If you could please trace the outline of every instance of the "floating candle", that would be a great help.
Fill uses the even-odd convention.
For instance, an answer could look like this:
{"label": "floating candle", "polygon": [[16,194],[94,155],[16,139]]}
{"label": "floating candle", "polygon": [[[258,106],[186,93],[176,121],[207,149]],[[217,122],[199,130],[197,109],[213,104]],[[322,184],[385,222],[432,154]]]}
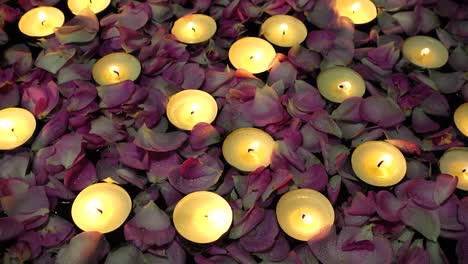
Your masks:
{"label": "floating candle", "polygon": [[381,141],[368,141],[358,146],[353,153],[351,159],[352,167],[356,175],[365,182],[371,185],[384,187],[393,185],[401,181],[406,172],[406,162],[405,158],[398,148],[389,143]]}
{"label": "floating candle", "polygon": [[325,98],[333,102],[340,103],[346,99],[350,97],[362,97],[364,94],[366,89],[364,80],[358,73],[353,70],[349,68],[343,67],[333,67],[322,72],[318,75],[317,80],[317,85],[320,92]]}
{"label": "floating candle", "polygon": [[13,149],[23,144],[29,140],[35,131],[36,123],[35,117],[28,111],[24,109],[20,108],[7,108],[0,111],[0,150],[8,150]]}
{"label": "floating candle", "polygon": [[446,151],[442,156],[439,161],[440,170],[442,173],[449,174],[455,177],[458,177],[458,181],[457,188],[463,190],[468,191],[468,147],[458,147],[456,148],[451,148]]}
{"label": "floating candle", "polygon": [[124,189],[117,185],[109,183],[98,183],[89,186],[80,192],[75,199],[72,206],[71,213],[73,220],[78,227],[84,231],[98,231],[102,233],[108,233],[120,227],[126,220],[132,208],[132,202],[129,195]]}
{"label": "floating candle", "polygon": [[94,79],[98,84],[103,85],[107,85],[121,82],[127,80],[136,80],[140,74],[141,70],[141,65],[137,58],[131,55],[126,53],[121,52],[119,53],[112,53],[107,55],[103,57],[95,63],[92,70],[92,74]]}
{"label": "floating candle", "polygon": [[106,9],[110,4],[111,0],[68,0],[68,6],[70,10],[73,14],[78,15],[83,9],[88,8],[94,13],[96,14]]}
{"label": "floating candle", "polygon": [[34,8],[25,13],[20,19],[18,24],[20,31],[26,35],[33,37],[42,37],[50,35],[54,33],[56,28],[60,27],[64,24],[65,18],[63,13],[58,9],[54,7],[44,6],[40,7]]}
{"label": "floating candle", "polygon": [[335,217],[333,207],[327,198],[319,192],[311,189],[300,189],[296,190],[290,191],[283,195],[278,202],[276,209],[276,213],[279,225],[285,233],[294,238],[301,241],[318,240],[326,236],[333,225]]}
{"label": "floating candle", "polygon": [[462,134],[468,137],[468,102],[461,105],[455,110],[454,115],[454,121],[456,126],[460,131]]}
{"label": "floating candle", "polygon": [[259,129],[255,128],[242,128],[230,133],[223,143],[222,149],[223,155],[227,162],[238,169],[244,171],[252,171],[261,166],[269,166],[271,155],[276,144],[274,140],[270,135]]}
{"label": "floating candle", "polygon": [[191,130],[197,123],[201,122],[210,123],[214,121],[217,115],[217,104],[214,98],[209,94],[200,90],[184,90],[170,97],[169,101],[166,107],[166,111],[169,121],[178,128],[186,130]]}
{"label": "floating candle", "polygon": [[407,59],[412,63],[421,67],[426,68],[438,68],[446,64],[448,60],[448,52],[444,45],[439,41],[433,38],[425,36],[414,36],[407,39],[404,43],[402,49],[403,56]]}
{"label": "floating candle", "polygon": [[375,5],[372,1],[366,0],[336,0],[336,9],[339,15],[347,17],[351,19],[354,24],[362,24],[367,23],[371,21],[376,18],[377,14],[377,10]]}
{"label": "floating candle", "polygon": [[296,18],[292,16],[284,15],[276,15],[269,18],[262,24],[261,31],[267,40],[276,45],[283,47],[291,47],[302,42],[306,39],[307,35],[307,30],[303,22]]}
{"label": "floating candle", "polygon": [[171,33],[181,42],[191,44],[200,43],[209,40],[215,33],[217,28],[215,20],[211,17],[206,15],[200,14],[192,14],[180,18],[176,20],[172,28]]}
{"label": "floating candle", "polygon": [[198,243],[209,243],[218,240],[223,234],[227,232],[231,225],[233,216],[231,208],[227,201],[216,193],[204,191],[197,191],[189,194],[180,200],[175,207],[173,215],[174,224],[176,229],[180,235],[189,240]]}
{"label": "floating candle", "polygon": [[252,37],[245,37],[234,42],[229,50],[229,59],[233,66],[238,69],[243,69],[253,74],[260,73],[266,71],[270,68],[273,61],[276,55],[275,50],[271,44],[264,40],[260,38]]}

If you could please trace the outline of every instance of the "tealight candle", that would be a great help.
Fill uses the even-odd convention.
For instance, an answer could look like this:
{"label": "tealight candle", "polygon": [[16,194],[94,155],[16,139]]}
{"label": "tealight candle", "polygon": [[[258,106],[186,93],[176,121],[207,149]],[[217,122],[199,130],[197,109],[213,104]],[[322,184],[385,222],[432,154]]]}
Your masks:
{"label": "tealight candle", "polygon": [[307,35],[307,30],[303,22],[296,18],[292,16],[286,15],[276,15],[269,18],[262,24],[261,31],[267,40],[276,45],[283,47],[291,47],[302,42],[306,39]]}
{"label": "tealight candle", "polygon": [[0,111],[0,150],[8,150],[13,149],[23,144],[30,139],[34,132],[35,131],[36,123],[35,117],[28,111],[24,109],[20,108],[7,108]]}
{"label": "tealight candle", "polygon": [[384,187],[393,185],[399,182],[405,175],[407,166],[405,158],[399,149],[389,143],[382,141],[368,141],[358,146],[353,153],[351,159],[352,167],[356,175],[365,182],[371,185]]}
{"label": "tealight candle", "polygon": [[171,33],[181,42],[191,44],[200,43],[206,41],[212,37],[215,33],[217,28],[215,20],[211,17],[206,15],[200,14],[192,14],[180,18],[176,20],[172,28]]}
{"label": "tealight candle", "polygon": [[111,232],[121,226],[127,218],[132,208],[132,202],[130,196],[124,189],[117,185],[109,183],[97,183],[87,187],[78,194],[72,206],[71,213],[73,220],[78,227],[84,231],[97,231],[103,233]]}
{"label": "tealight candle", "polygon": [[442,156],[439,161],[440,170],[442,173],[449,174],[455,177],[458,177],[458,181],[457,188],[468,191],[468,147],[458,147],[456,148],[451,148],[446,151]]}
{"label": "tealight candle", "polygon": [[333,102],[340,103],[346,99],[350,97],[362,97],[364,94],[366,89],[364,80],[358,73],[351,69],[346,67],[333,67],[322,72],[318,75],[317,80],[317,85],[320,93],[327,99]]}
{"label": "tealight candle", "polygon": [[73,14],[78,15],[83,9],[88,8],[94,13],[96,14],[106,9],[109,5],[111,1],[112,0],[68,0],[68,6],[70,10]]}
{"label": "tealight candle", "polygon": [[136,80],[140,74],[141,70],[141,65],[137,58],[127,53],[120,52],[118,53],[112,53],[107,55],[103,57],[95,63],[92,70],[92,74],[94,79],[98,84],[102,85],[106,85],[118,83],[127,80]]}
{"label": "tealight candle", "polygon": [[334,223],[335,217],[333,207],[327,198],[319,192],[311,189],[298,189],[285,193],[279,200],[276,209],[276,214],[278,222],[283,231],[291,237],[301,241],[318,240],[326,236],[329,232]]}
{"label": "tealight candle", "polygon": [[184,90],[170,97],[166,107],[166,111],[169,121],[175,126],[181,129],[187,130],[191,130],[197,123],[202,122],[209,123],[213,122],[217,115],[217,104],[214,98],[209,94],[200,90]]}
{"label": "tealight candle", "polygon": [[456,126],[462,133],[464,135],[468,137],[468,102],[461,105],[455,110],[454,115],[454,121]]}
{"label": "tealight candle", "polygon": [[47,36],[53,34],[55,29],[62,26],[64,23],[65,19],[64,15],[61,10],[54,7],[46,6],[34,8],[25,13],[20,19],[18,24],[20,31],[26,35],[33,37],[42,37]]}
{"label": "tealight candle", "polygon": [[402,50],[403,56],[407,59],[412,63],[421,67],[426,68],[438,68],[446,64],[448,60],[448,52],[444,45],[440,41],[430,37],[424,36],[414,36],[409,38],[403,43]]}
{"label": "tealight candle", "polygon": [[377,10],[375,5],[372,1],[368,0],[336,0],[336,9],[339,15],[347,17],[351,19],[354,24],[364,24],[369,22],[376,18],[377,14]]}
{"label": "tealight candle", "polygon": [[270,68],[273,61],[276,55],[275,49],[273,47],[270,43],[260,38],[252,37],[246,37],[240,39],[233,43],[229,51],[229,59],[231,63],[235,68],[239,69],[243,69],[253,74],[260,73],[266,71]]}
{"label": "tealight candle", "polygon": [[265,132],[256,128],[241,128],[229,134],[223,143],[222,149],[223,155],[227,162],[241,171],[253,171],[261,166],[269,166],[271,155],[276,144],[273,138]]}
{"label": "tealight candle", "polygon": [[176,205],[174,209],[173,218],[174,224],[177,232],[185,238],[193,242],[200,243],[209,243],[218,240],[223,234],[227,232],[231,225],[233,217],[232,209],[226,200],[216,193],[205,191],[198,191],[189,194],[181,199]]}

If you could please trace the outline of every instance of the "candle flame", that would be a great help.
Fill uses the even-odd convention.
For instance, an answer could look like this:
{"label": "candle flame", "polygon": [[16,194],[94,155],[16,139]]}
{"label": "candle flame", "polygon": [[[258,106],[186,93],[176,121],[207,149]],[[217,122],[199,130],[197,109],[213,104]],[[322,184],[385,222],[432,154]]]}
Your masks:
{"label": "candle flame", "polygon": [[285,35],[287,30],[288,30],[288,25],[284,23],[280,24],[280,30],[282,30],[282,34]]}
{"label": "candle flame", "polygon": [[254,141],[249,145],[248,152],[250,153],[256,151],[259,147],[259,142],[255,141]]}
{"label": "candle flame", "polygon": [[103,214],[102,205],[100,201],[96,199],[92,199],[94,200],[90,200],[87,205],[87,210],[89,213],[96,214],[96,215],[99,214],[99,215]]}
{"label": "candle flame", "polygon": [[301,218],[304,223],[309,224],[311,223],[313,219],[311,215],[304,213],[302,213]]}
{"label": "candle flame", "polygon": [[120,75],[119,69],[120,70],[118,66],[113,65],[109,67],[109,70],[111,74],[115,74],[116,75],[116,79],[119,79]]}
{"label": "candle flame", "polygon": [[430,49],[428,48],[423,48],[420,53],[422,57],[423,56],[424,58],[424,56],[429,54],[430,53]]}
{"label": "candle flame", "polygon": [[214,210],[205,215],[205,219],[206,218],[216,226],[223,226],[224,224],[227,220],[226,214],[221,210]]}
{"label": "candle flame", "polygon": [[45,26],[46,18],[47,20],[47,15],[43,12],[39,12],[38,15],[40,22],[41,20],[41,25],[44,26]]}
{"label": "candle flame", "polygon": [[359,2],[354,3],[351,7],[351,8],[353,15],[359,8],[360,10],[361,4],[360,2]]}
{"label": "candle flame", "polygon": [[14,125],[12,121],[8,120],[0,120],[0,128],[7,129],[11,129],[13,126]]}
{"label": "candle flame", "polygon": [[261,58],[262,54],[262,52],[261,51],[258,51],[254,52],[254,54],[250,56],[250,60],[254,61],[255,62],[256,62]]}
{"label": "candle flame", "polygon": [[195,23],[191,22],[190,21],[187,25],[187,27],[188,29],[194,31],[192,32],[196,32],[195,25]]}

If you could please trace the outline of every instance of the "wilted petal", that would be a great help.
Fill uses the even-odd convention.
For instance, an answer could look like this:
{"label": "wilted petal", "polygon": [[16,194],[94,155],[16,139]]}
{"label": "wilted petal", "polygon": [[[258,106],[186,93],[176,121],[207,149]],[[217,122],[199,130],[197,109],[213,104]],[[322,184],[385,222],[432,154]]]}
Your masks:
{"label": "wilted petal", "polygon": [[52,146],[55,150],[54,154],[47,159],[47,163],[51,165],[61,165],[66,168],[70,168],[75,161],[82,152],[82,136],[77,134],[68,134],[63,136]]}
{"label": "wilted petal", "polygon": [[243,104],[241,110],[245,118],[257,126],[261,127],[279,122],[284,119],[286,113],[280,103],[278,95],[274,89],[267,85],[262,88],[256,88],[255,98],[252,100]]}
{"label": "wilted petal", "polygon": [[[256,206],[251,207],[246,213],[241,216],[238,214],[234,214],[234,222],[233,226],[230,230],[229,237],[231,239],[237,239],[241,237],[252,230],[256,226],[263,221],[265,213],[265,209]],[[240,219],[237,218],[238,215]]]}
{"label": "wilted petal", "polygon": [[426,114],[420,107],[416,107],[413,111],[412,116],[412,123],[414,131],[418,133],[424,133],[429,132],[436,131],[441,127],[438,123],[434,121],[428,116]]}
{"label": "wilted petal", "polygon": [[433,115],[446,117],[450,115],[450,107],[446,97],[441,94],[437,93],[433,93],[433,94],[424,100],[423,100],[421,104],[421,108],[427,113]]}
{"label": "wilted petal", "polygon": [[63,111],[57,114],[50,120],[46,123],[37,136],[32,146],[32,150],[36,151],[50,144],[61,136],[65,133],[68,126],[68,119],[69,117],[67,112]]}
{"label": "wilted petal", "polygon": [[142,252],[132,245],[128,245],[117,248],[117,249],[112,251],[108,254],[104,264],[117,264],[138,263],[145,263]]}
{"label": "wilted petal", "polygon": [[77,235],[71,239],[69,244],[61,248],[57,255],[56,262],[58,264],[97,264],[108,252],[110,247],[108,243],[103,234],[93,231],[91,232],[84,232]]}
{"label": "wilted petal", "polygon": [[26,88],[23,93],[22,98],[22,105],[40,119],[44,118],[46,116],[55,108],[59,101],[59,93],[58,88],[55,82],[51,81],[44,85],[33,85]]}
{"label": "wilted petal", "polygon": [[48,219],[37,219],[42,216],[46,216],[49,212],[49,201],[46,195],[44,188],[42,187],[32,186],[28,191],[10,196],[3,197],[0,201],[2,207],[6,214],[16,220],[23,222],[25,225],[28,224],[34,225],[34,220],[43,221]]}
{"label": "wilted petal", "polygon": [[311,72],[318,68],[320,64],[321,60],[320,55],[310,50],[305,48],[300,45],[294,45],[288,52],[288,58],[293,65],[300,69],[307,72]]}
{"label": "wilted petal", "polygon": [[391,193],[388,191],[384,190],[380,191],[376,194],[376,210],[380,217],[387,221],[394,222],[399,221],[400,217],[399,212],[404,205],[404,203],[398,199]]}
{"label": "wilted petal", "polygon": [[65,171],[64,176],[64,185],[69,189],[75,191],[80,191],[93,183],[97,182],[97,177],[96,170],[94,164],[87,159],[82,159],[74,164],[72,167]]}

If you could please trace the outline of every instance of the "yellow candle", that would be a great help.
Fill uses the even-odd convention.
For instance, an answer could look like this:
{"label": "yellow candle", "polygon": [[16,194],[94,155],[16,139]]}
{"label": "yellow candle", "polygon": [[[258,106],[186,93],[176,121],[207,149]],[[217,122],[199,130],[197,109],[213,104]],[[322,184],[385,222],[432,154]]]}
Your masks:
{"label": "yellow candle", "polygon": [[317,85],[320,92],[325,98],[333,102],[340,103],[346,99],[350,97],[362,97],[364,94],[366,89],[364,80],[358,73],[353,70],[349,68],[343,67],[333,67],[322,72],[318,75],[317,80]]}
{"label": "yellow candle", "polygon": [[55,29],[62,26],[65,20],[64,14],[58,9],[54,7],[43,6],[41,7],[33,8],[27,12],[21,17],[18,25],[21,32],[26,35],[33,37],[42,37],[47,36],[53,34]]}
{"label": "yellow candle", "polygon": [[131,55],[126,53],[121,52],[119,53],[112,53],[107,55],[103,57],[95,63],[92,70],[92,74],[94,79],[98,84],[102,85],[106,85],[118,83],[127,80],[136,80],[140,74],[141,70],[141,65],[137,58]]}
{"label": "yellow candle", "polygon": [[0,111],[0,150],[8,150],[13,149],[23,144],[30,139],[34,132],[35,131],[36,123],[35,117],[28,111],[24,109],[20,108],[8,108]]}
{"label": "yellow candle", "polygon": [[229,51],[229,59],[231,63],[235,68],[239,69],[243,69],[253,74],[260,73],[266,71],[270,68],[273,61],[276,55],[275,50],[271,44],[264,40],[260,38],[252,37],[246,37],[240,39],[233,43]]}
{"label": "yellow candle", "polygon": [[180,18],[176,20],[172,28],[171,33],[181,42],[190,44],[199,43],[209,40],[215,33],[217,28],[215,20],[211,17],[206,15],[200,14],[192,14]]}
{"label": "yellow candle", "polygon": [[389,143],[381,141],[368,141],[358,146],[352,155],[351,160],[353,170],[358,177],[365,182],[371,185],[384,187],[393,185],[399,182],[404,176],[406,172],[406,162],[405,158],[398,148]]}
{"label": "yellow candle", "polygon": [[336,0],[336,9],[339,15],[347,17],[351,19],[354,24],[364,24],[369,22],[376,18],[377,14],[377,9],[373,2],[369,0]]}
{"label": "yellow candle", "polygon": [[229,134],[223,143],[222,149],[223,155],[227,162],[241,171],[253,171],[261,166],[269,166],[272,152],[276,144],[273,138],[265,132],[256,128],[241,128]]}
{"label": "yellow candle", "polygon": [[107,233],[113,231],[122,225],[130,213],[132,206],[132,202],[129,195],[124,189],[117,185],[109,183],[97,183],[86,188],[80,192],[73,203],[71,212],[73,220],[78,227],[84,231],[97,231],[103,233]]}
{"label": "yellow candle", "polygon": [[267,40],[276,45],[283,47],[291,47],[295,45],[303,42],[306,38],[307,34],[307,30],[303,22],[296,18],[292,16],[286,15],[276,15],[269,18],[262,24],[261,31]]}
{"label": "yellow candle", "polygon": [[170,97],[169,101],[166,107],[166,111],[169,121],[175,126],[181,129],[187,130],[191,130],[197,123],[202,122],[210,123],[214,121],[217,115],[217,104],[214,98],[209,94],[200,90],[184,90]]}
{"label": "yellow candle", "polygon": [[68,0],[68,6],[70,10],[73,14],[77,15],[81,12],[80,11],[86,8],[89,8],[92,12],[96,14],[106,9],[109,5],[111,1],[112,0]]}
{"label": "yellow candle", "polygon": [[276,209],[276,214],[278,222],[283,231],[290,236],[298,240],[305,241],[322,238],[328,234],[332,226],[333,226],[335,217],[333,207],[327,198],[319,192],[311,189],[298,189],[285,193],[279,200]]}
{"label": "yellow candle", "polygon": [[442,156],[439,161],[440,170],[442,173],[449,174],[455,177],[458,177],[458,181],[457,188],[468,191],[468,147],[459,147],[457,148],[451,148],[446,151]]}
{"label": "yellow candle", "polygon": [[407,59],[412,63],[421,67],[428,68],[438,68],[446,64],[448,60],[448,52],[444,45],[439,41],[433,38],[425,36],[414,36],[407,39],[404,43],[402,49],[403,56]]}
{"label": "yellow candle", "polygon": [[173,215],[173,219],[175,227],[178,233],[188,240],[198,243],[209,243],[218,240],[223,234],[227,232],[231,225],[233,216],[232,209],[226,200],[216,193],[204,191],[197,191],[189,194],[180,200],[175,207]]}
{"label": "yellow candle", "polygon": [[462,133],[464,135],[468,137],[468,103],[465,103],[461,105],[455,110],[454,117],[454,121],[456,126]]}

